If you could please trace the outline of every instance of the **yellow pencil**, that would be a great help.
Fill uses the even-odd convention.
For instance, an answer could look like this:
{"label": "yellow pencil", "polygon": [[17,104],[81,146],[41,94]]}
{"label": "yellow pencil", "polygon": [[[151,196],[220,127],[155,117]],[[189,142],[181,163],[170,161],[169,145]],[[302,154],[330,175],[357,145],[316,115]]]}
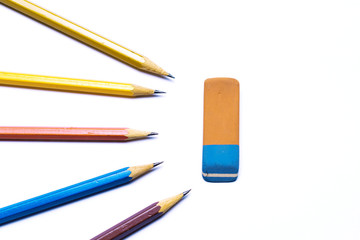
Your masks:
{"label": "yellow pencil", "polygon": [[0,72],[0,85],[24,87],[45,89],[67,91],[79,92],[108,95],[119,96],[135,97],[140,96],[146,96],[164,92],[143,87],[132,84],[121,83],[100,81],[79,79],[45,76],[14,73]]}
{"label": "yellow pencil", "polygon": [[141,70],[164,76],[174,77],[165,71],[147,58],[124,47],[86,29],[40,7],[26,0],[0,0],[0,2],[28,16],[53,28],[78,40],[121,61]]}

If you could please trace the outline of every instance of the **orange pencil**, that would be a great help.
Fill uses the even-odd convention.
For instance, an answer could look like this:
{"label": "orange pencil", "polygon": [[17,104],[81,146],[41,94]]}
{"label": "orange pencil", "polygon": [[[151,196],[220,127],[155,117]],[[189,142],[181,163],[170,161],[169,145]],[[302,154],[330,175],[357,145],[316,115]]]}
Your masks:
{"label": "orange pencil", "polygon": [[84,128],[62,127],[0,127],[0,140],[39,140],[62,141],[126,141],[143,138],[153,135],[158,135],[155,132],[141,131],[128,128]]}

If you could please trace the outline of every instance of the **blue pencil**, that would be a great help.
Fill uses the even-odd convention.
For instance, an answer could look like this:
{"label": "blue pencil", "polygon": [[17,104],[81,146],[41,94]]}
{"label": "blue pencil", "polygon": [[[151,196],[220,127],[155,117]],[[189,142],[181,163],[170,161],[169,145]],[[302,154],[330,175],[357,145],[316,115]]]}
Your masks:
{"label": "blue pencil", "polygon": [[149,171],[154,167],[162,163],[160,162],[151,164],[139,166],[123,168],[113,172],[109,173],[84,181],[58,190],[33,198],[11,205],[6,207],[0,208],[0,225],[49,209],[96,193],[127,183]]}

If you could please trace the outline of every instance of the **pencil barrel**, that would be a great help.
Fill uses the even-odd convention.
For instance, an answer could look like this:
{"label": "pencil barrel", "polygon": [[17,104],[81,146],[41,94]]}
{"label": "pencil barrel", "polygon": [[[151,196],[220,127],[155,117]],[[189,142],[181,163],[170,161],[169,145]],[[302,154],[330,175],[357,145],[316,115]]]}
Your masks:
{"label": "pencil barrel", "polygon": [[5,207],[0,209],[0,225],[37,213],[63,204],[79,199],[107,190],[131,181],[131,177],[128,176],[132,173],[126,167],[113,172],[88,180],[52,192],[30,199]]}
{"label": "pencil barrel", "polygon": [[47,25],[76,39],[113,57],[117,59],[125,62],[135,67],[140,68],[145,61],[142,56],[99,35],[74,23],[32,3],[24,0],[1,0],[0,2],[30,17]]}
{"label": "pencil barrel", "polygon": [[129,134],[129,130],[126,128],[72,128],[50,127],[0,127],[0,140],[32,140],[75,141],[124,141],[129,140],[127,135]]}
{"label": "pencil barrel", "polygon": [[23,87],[54,90],[67,91],[88,93],[131,97],[139,95],[149,95],[154,93],[154,90],[149,89],[130,84],[122,83],[111,82],[90,80],[58,77],[35,75],[14,73],[0,72],[0,85]]}
{"label": "pencil barrel", "polygon": [[126,237],[146,225],[163,215],[163,213],[160,213],[160,207],[157,202],[156,202],[126,219],[91,239],[92,240],[117,240],[122,239]]}

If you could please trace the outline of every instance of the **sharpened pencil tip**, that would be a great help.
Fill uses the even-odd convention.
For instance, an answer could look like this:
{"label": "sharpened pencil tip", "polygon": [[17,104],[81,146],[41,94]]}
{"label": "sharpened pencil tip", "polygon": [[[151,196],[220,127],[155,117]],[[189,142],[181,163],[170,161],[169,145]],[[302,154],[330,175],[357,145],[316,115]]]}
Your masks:
{"label": "sharpened pencil tip", "polygon": [[159,162],[153,163],[153,167],[155,167],[163,163],[163,161]]}
{"label": "sharpened pencil tip", "polygon": [[154,94],[163,94],[167,92],[159,90],[154,90]]}
{"label": "sharpened pencil tip", "polygon": [[192,190],[190,189],[188,190],[184,192],[183,191],[183,196],[185,196]]}
{"label": "sharpened pencil tip", "polygon": [[167,76],[174,79],[175,78],[172,74],[168,74]]}
{"label": "sharpened pencil tip", "polygon": [[149,136],[158,135],[158,133],[154,132],[152,132],[147,135]]}

